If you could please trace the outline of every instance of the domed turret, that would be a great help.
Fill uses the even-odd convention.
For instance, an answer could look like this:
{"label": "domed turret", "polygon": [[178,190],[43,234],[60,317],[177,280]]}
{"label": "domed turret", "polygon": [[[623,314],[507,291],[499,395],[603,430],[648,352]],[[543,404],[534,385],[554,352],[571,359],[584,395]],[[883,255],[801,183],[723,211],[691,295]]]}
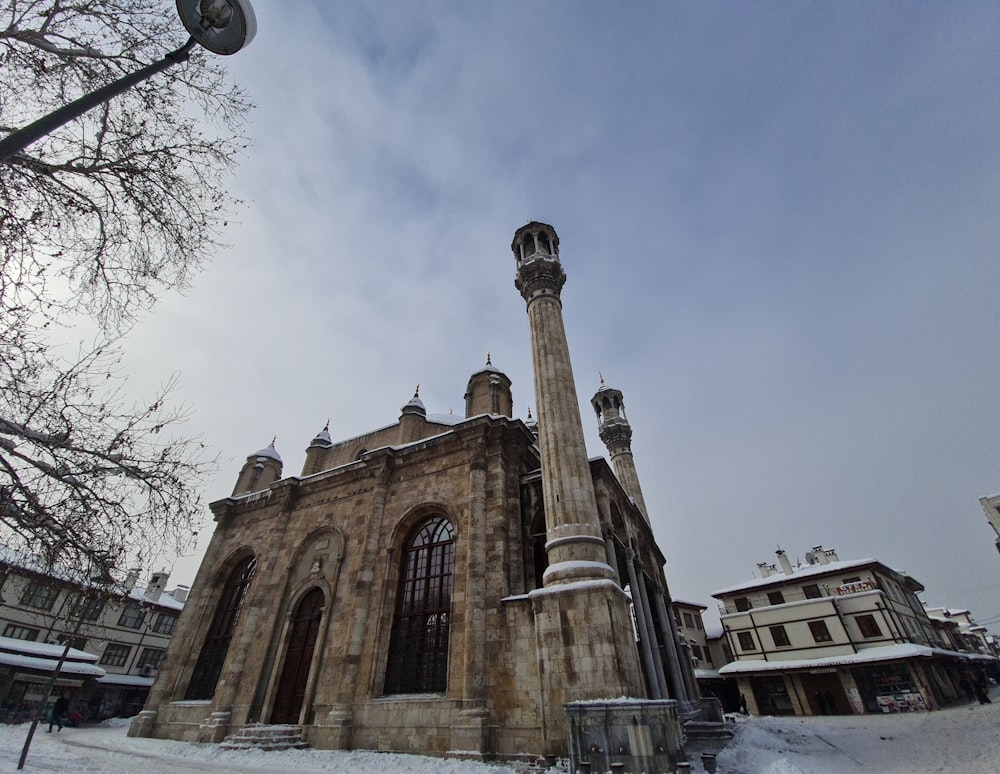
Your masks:
{"label": "domed turret", "polygon": [[399,443],[403,444],[412,442],[425,436],[426,424],[426,408],[419,396],[419,383],[413,397],[402,407],[399,423],[400,432]]}
{"label": "domed turret", "polygon": [[333,444],[329,431],[329,419],[326,424],[311,441],[306,451],[306,459],[303,468],[303,475],[311,475],[326,469],[324,464],[327,450],[331,448]]}
{"label": "domed turret", "polygon": [[465,395],[466,407],[466,418],[486,414],[512,417],[513,405],[510,379],[492,364],[490,355],[488,352],[485,367],[470,376]]}
{"label": "domed turret", "polygon": [[539,432],[537,420],[533,416],[529,406],[527,417],[525,421],[525,424],[534,437],[537,442]]}
{"label": "domed turret", "polygon": [[266,489],[273,483],[281,478],[283,462],[275,447],[276,436],[268,446],[249,456],[240,473],[236,486],[233,491],[233,496],[241,495]]}

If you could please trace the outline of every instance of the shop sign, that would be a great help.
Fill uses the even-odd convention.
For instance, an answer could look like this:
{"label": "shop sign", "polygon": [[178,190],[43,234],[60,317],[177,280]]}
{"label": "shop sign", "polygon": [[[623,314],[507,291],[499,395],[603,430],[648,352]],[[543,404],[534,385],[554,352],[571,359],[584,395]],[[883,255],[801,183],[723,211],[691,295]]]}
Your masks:
{"label": "shop sign", "polygon": [[[13,677],[15,681],[30,683],[38,683],[47,684],[51,678],[48,676],[24,673],[15,673]],[[75,679],[57,678],[55,685],[59,686],[76,688],[82,686],[84,681]]]}
{"label": "shop sign", "polygon": [[843,595],[858,593],[866,591],[870,591],[878,589],[871,580],[864,580],[841,585],[835,589],[836,594]]}

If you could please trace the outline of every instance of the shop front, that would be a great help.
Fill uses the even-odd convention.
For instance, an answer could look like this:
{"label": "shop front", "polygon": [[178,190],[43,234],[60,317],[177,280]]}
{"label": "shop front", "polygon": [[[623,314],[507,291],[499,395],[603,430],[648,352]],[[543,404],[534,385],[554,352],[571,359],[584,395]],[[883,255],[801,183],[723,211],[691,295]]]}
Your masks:
{"label": "shop front", "polygon": [[0,721],[14,723],[32,719],[37,712],[40,718],[47,716],[50,706],[61,693],[69,692],[71,697],[70,709],[78,711],[99,678],[106,672],[96,664],[97,655],[70,648],[51,693],[46,695],[50,680],[64,650],[63,646],[38,643],[0,637]]}

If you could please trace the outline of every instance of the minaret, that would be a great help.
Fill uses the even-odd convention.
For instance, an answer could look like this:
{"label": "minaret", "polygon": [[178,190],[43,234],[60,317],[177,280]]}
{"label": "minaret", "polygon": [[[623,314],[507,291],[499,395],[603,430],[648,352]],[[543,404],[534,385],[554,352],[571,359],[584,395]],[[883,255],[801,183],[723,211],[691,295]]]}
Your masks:
{"label": "minaret", "polygon": [[517,267],[515,285],[526,301],[530,327],[541,462],[543,498],[546,522],[549,567],[545,573],[545,585],[550,586],[588,579],[615,578],[615,573],[607,563],[604,543],[584,439],[584,434],[563,320],[560,294],[567,277],[559,260],[558,237],[552,226],[532,221],[516,231],[512,245]]}
{"label": "minaret", "polygon": [[648,524],[649,518],[635,466],[631,447],[632,429],[626,415],[622,392],[606,385],[602,375],[599,389],[590,401],[597,414],[599,426],[599,435],[611,454],[611,461],[617,476],[625,491],[635,502]]}

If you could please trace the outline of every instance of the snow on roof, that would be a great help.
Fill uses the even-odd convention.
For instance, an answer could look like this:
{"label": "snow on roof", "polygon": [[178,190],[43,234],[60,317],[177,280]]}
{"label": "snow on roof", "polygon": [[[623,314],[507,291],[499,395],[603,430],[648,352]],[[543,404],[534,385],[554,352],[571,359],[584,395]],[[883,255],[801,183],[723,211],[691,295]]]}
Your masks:
{"label": "snow on roof", "polygon": [[[0,637],[0,664],[17,668],[53,672],[65,648],[65,645],[56,645],[20,640],[8,637]],[[96,655],[70,647],[60,671],[67,674],[100,677],[105,674],[105,670],[95,664],[98,659]]]}
{"label": "snow on roof", "polygon": [[793,573],[789,574],[780,571],[765,578],[756,579],[712,592],[711,596],[716,597],[741,591],[778,584],[797,581],[806,578],[813,578],[838,574],[847,570],[880,563],[871,557],[867,559],[831,562],[827,564],[805,565],[794,568]]}
{"label": "snow on roof", "polygon": [[465,421],[465,417],[452,414],[426,414],[426,420],[431,423],[453,426]]}
{"label": "snow on roof", "polygon": [[173,594],[176,589],[169,591],[165,591],[156,599],[145,596],[145,590],[133,589],[127,594],[130,599],[143,604],[154,605],[180,611],[184,608],[184,603],[174,599]]}
{"label": "snow on roof", "polygon": [[722,675],[717,670],[709,669],[695,668],[693,671],[696,679],[722,679]]}
{"label": "snow on roof", "polygon": [[321,445],[332,446],[333,442],[327,427],[325,427],[312,439],[311,445]]}
{"label": "snow on roof", "polygon": [[672,602],[673,604],[695,608],[702,610],[708,610],[707,606],[697,603],[690,602],[678,599],[673,599]]}
{"label": "snow on roof", "polygon": [[910,643],[898,643],[892,645],[870,648],[849,654],[808,659],[794,659],[778,661],[753,660],[732,662],[720,668],[719,673],[723,676],[746,673],[785,671],[860,664],[919,657],[929,657],[940,655],[961,658],[967,660],[986,660],[995,661],[995,657],[978,654],[946,650]]}
{"label": "snow on roof", "polygon": [[282,459],[276,450],[274,444],[273,440],[270,445],[250,456],[257,458],[261,458],[261,457],[273,459],[282,464]]}
{"label": "snow on roof", "polygon": [[[27,656],[4,652],[0,652],[0,664],[23,669],[31,669],[48,672],[53,672],[58,661],[54,659]],[[63,674],[71,674],[85,676],[101,677],[105,674],[105,670],[95,664],[66,660],[59,671]]]}
{"label": "snow on roof", "polygon": [[[0,652],[10,652],[57,659],[61,657],[65,645],[50,644],[23,640],[7,637],[0,637]],[[70,648],[67,654],[67,658],[76,661],[84,661],[97,662],[99,656],[74,648]]]}

